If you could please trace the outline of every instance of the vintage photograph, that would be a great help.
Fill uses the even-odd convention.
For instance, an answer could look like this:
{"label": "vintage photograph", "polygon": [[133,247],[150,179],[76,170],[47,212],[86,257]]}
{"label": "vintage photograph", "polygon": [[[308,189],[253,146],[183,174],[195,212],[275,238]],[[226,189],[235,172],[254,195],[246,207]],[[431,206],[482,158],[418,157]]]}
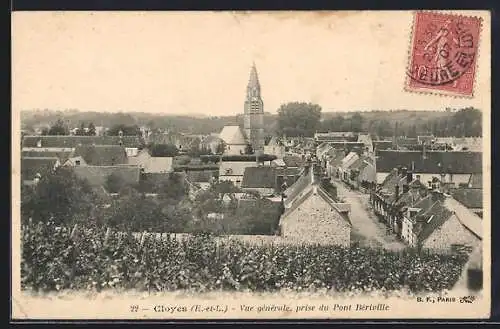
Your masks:
{"label": "vintage photograph", "polygon": [[412,318],[488,318],[490,307],[490,17],[487,11],[423,11],[283,12],[14,12],[12,16],[12,123],[13,130],[12,319],[260,319]]}

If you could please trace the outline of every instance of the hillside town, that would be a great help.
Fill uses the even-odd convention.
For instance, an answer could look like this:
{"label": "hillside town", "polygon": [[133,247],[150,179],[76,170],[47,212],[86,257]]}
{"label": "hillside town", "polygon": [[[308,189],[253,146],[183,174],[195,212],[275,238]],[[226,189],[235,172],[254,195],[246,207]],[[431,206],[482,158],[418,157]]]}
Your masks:
{"label": "hillside town", "polygon": [[[175,214],[159,212],[158,225],[147,227],[141,224],[133,230],[140,234],[186,234],[206,230],[244,241],[250,237],[263,243],[333,245],[347,248],[357,246],[396,251],[412,249],[440,254],[459,252],[481,257],[483,229],[482,137],[444,136],[424,135],[415,137],[397,136],[383,138],[363,131],[316,131],[313,136],[266,135],[264,131],[264,107],[256,65],[251,68],[243,109],[244,125],[228,125],[208,135],[185,134],[142,126],[135,135],[122,130],[115,135],[107,134],[111,127],[69,127],[68,134],[51,135],[40,130],[23,135],[21,145],[21,180],[25,193],[35,193],[46,177],[67,169],[78,179],[84,181],[103,202],[103,210],[110,210],[122,200],[131,201],[129,186],[135,186],[146,202],[158,202],[173,184],[181,184],[186,195],[164,207]],[[175,229],[165,228],[161,218],[177,218],[183,209],[192,209],[191,213],[181,213],[196,230],[180,225]],[[233,226],[240,215],[254,216],[248,221],[255,229]],[[160,191],[157,182],[164,182],[167,190]],[[33,210],[26,216],[31,220],[37,215]],[[98,218],[100,212],[89,212]],[[58,214],[52,213],[46,218],[53,218]],[[119,222],[116,215],[112,222]]]}

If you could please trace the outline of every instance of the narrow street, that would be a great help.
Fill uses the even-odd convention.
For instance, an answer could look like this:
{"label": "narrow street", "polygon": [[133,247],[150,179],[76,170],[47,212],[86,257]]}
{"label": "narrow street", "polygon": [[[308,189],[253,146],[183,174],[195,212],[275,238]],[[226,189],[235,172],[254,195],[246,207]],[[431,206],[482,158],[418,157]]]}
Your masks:
{"label": "narrow street", "polygon": [[353,242],[359,242],[360,245],[365,246],[375,247],[393,250],[400,250],[406,248],[405,244],[400,241],[391,233],[386,231],[386,226],[380,222],[372,211],[369,201],[369,194],[364,194],[356,190],[352,190],[341,181],[333,180],[338,190],[338,196],[351,205],[350,219],[353,227],[352,230],[351,238]]}

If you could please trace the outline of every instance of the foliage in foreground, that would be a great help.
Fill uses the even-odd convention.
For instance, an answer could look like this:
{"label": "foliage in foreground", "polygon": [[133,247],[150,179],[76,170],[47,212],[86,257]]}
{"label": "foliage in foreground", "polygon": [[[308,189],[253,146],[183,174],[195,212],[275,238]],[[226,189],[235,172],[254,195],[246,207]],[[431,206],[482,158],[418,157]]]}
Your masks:
{"label": "foliage in foreground", "polygon": [[380,290],[391,291],[405,289],[415,293],[426,291],[439,291],[451,288],[458,279],[467,257],[455,255],[419,254],[412,251],[394,252],[365,248],[346,248],[334,246],[251,245],[235,241],[222,242],[206,235],[194,236],[186,240],[166,239],[145,239],[141,241],[130,234],[121,234],[100,228],[84,229],[76,232],[47,223],[24,225],[22,229],[22,261],[21,272],[23,289],[30,289],[46,291],[65,289],[102,289],[109,288],[151,290],[168,290],[189,289],[204,291],[219,289],[233,291],[237,290],[272,291],[283,289],[304,290],[325,289],[341,292],[360,290],[367,291]]}

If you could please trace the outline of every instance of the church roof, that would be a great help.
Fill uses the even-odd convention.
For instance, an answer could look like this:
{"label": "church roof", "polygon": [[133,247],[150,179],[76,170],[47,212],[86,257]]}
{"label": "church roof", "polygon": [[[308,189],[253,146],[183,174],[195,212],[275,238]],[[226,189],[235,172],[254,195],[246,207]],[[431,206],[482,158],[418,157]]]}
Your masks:
{"label": "church roof", "polygon": [[246,144],[246,140],[244,135],[240,127],[238,126],[225,126],[222,130],[219,136],[226,144],[233,145],[244,145]]}

